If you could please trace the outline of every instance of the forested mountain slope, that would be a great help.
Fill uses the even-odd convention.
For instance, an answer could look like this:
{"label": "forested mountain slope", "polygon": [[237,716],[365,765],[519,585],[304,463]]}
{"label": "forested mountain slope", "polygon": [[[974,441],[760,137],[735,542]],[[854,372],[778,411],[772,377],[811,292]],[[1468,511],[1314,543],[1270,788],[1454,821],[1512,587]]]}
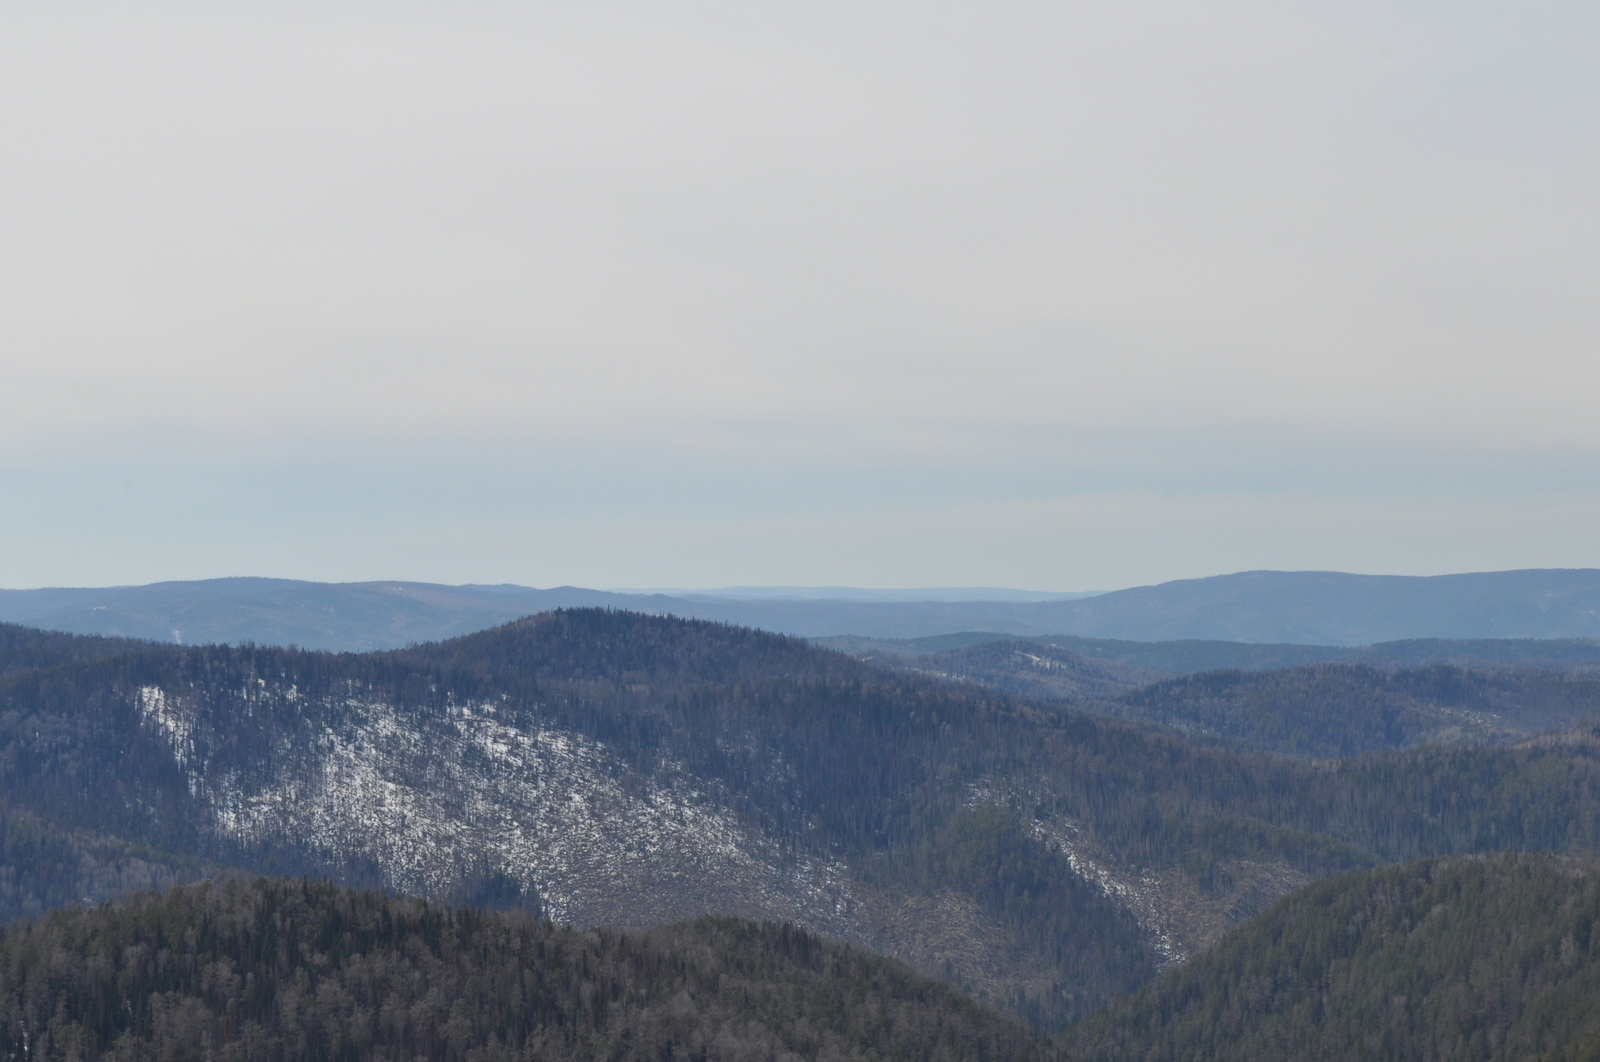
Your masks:
{"label": "forested mountain slope", "polygon": [[0,922],[36,917],[59,908],[94,902],[143,889],[158,889],[177,883],[196,880],[217,869],[191,856],[176,855],[113,837],[61,829],[59,825],[30,812],[14,810],[0,813]]}
{"label": "forested mountain slope", "polygon": [[872,666],[789,638],[708,623],[592,610],[553,613],[446,643],[387,653],[344,655],[255,648],[147,646],[121,656],[29,671],[0,680],[0,806],[64,832],[249,870],[307,872],[439,897],[463,897],[543,909],[562,922],[647,926],[713,912],[792,921],[899,957],[1050,1024],[1097,1008],[1293,889],[1328,874],[1419,856],[1519,846],[1591,854],[1600,846],[1600,742],[1590,730],[1513,748],[1426,748],[1323,766],[1192,742],[1130,724]]}
{"label": "forested mountain slope", "polygon": [[1267,670],[1331,663],[1345,663],[1392,669],[1444,664],[1468,669],[1533,669],[1600,677],[1600,639],[1414,639],[1351,647],[1196,640],[1146,642],[1053,635],[1022,639],[998,633],[965,632],[918,639],[877,639],[848,636],[813,639],[815,644],[866,659],[913,668],[992,673],[982,681],[997,687],[1009,678],[1030,681],[1038,667],[1029,659],[1048,650],[1053,658],[1064,653],[1089,663],[1127,666],[1140,671],[1175,675],[1218,670]]}
{"label": "forested mountain slope", "polygon": [[[1148,978],[1159,961],[1135,915],[1069,867],[1047,838],[1006,818],[1002,832],[964,828],[984,763],[1004,760],[1030,724],[1024,707],[930,684],[918,685],[787,638],[705,624],[603,612],[559,613],[468,639],[402,653],[345,656],[277,650],[149,646],[120,658],[20,674],[0,684],[0,780],[6,805],[80,834],[114,837],[228,866],[317,873],[435,896],[476,896],[471,883],[485,882],[499,902],[543,902],[554,917],[586,924],[650,925],[711,911],[784,918],[905,956],[975,988],[1064,1014],[1092,1006]],[[1016,898],[1016,882],[1047,882]]]}
{"label": "forested mountain slope", "polygon": [[1534,854],[1500,854],[1424,861],[1342,877],[1309,886],[1229,934],[1213,947],[1135,995],[1070,1030],[1067,1040],[1071,1057],[1136,1062],[1257,1062],[1383,1059],[1395,1062],[1450,1060],[1591,1059],[1600,1054],[1600,867],[1591,861]]}
{"label": "forested mountain slope", "polygon": [[0,679],[21,672],[107,658],[147,648],[144,643],[126,639],[67,634],[0,622]]}
{"label": "forested mountain slope", "polygon": [[888,660],[907,670],[957,682],[972,683],[1017,696],[1072,702],[1113,697],[1171,677],[1168,673],[1072,652],[1044,641],[1018,641],[1006,640],[947,650],[922,656]]}
{"label": "forested mountain slope", "polygon": [[0,1051],[24,1058],[276,1058],[498,1062],[523,1059],[624,1062],[682,1058],[732,1062],[797,1058],[1027,1062],[1053,1054],[1024,1027],[893,961],[783,925],[713,918],[646,931],[578,931],[519,915],[444,908],[420,901],[283,880],[234,881],[138,896],[115,906],[58,914],[0,938]]}
{"label": "forested mountain slope", "polygon": [[1233,740],[1252,747],[1298,756],[1337,758],[1434,742],[1508,742],[1567,727],[1600,714],[1600,680],[1540,671],[1472,671],[1444,665],[1420,669],[1384,670],[1358,665],[1327,665],[1260,672],[1221,671],[1175,678],[1084,707],[1123,718],[1169,726],[1189,733]]}
{"label": "forested mountain slope", "polygon": [[1521,668],[1468,669],[1446,664],[1415,668],[1380,667],[1364,663],[1337,663],[1263,670],[1222,670],[1171,676],[1115,661],[1088,657],[1043,641],[1006,640],[952,649],[920,656],[890,658],[886,663],[913,673],[983,686],[1005,694],[1070,703],[1081,711],[1171,728],[1192,735],[1294,756],[1335,758],[1438,742],[1504,743],[1571,726],[1600,713],[1600,679],[1582,667],[1559,671]]}

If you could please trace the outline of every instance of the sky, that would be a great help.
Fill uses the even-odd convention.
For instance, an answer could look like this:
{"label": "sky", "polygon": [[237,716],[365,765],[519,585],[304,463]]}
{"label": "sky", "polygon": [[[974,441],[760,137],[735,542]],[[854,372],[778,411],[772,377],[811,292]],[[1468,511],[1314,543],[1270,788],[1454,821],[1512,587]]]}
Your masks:
{"label": "sky", "polygon": [[620,586],[1002,586],[1078,592],[1257,568],[1409,573],[1600,565],[1600,5],[1532,2],[902,3],[357,2],[20,3],[0,9],[0,586],[96,585],[232,575]]}

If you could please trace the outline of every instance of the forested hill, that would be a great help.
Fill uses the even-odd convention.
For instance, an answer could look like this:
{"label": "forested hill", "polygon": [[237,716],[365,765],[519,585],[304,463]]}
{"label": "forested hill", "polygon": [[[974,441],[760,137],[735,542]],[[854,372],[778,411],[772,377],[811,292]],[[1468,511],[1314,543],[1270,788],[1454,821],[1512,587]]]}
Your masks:
{"label": "forested hill", "polygon": [[1087,599],[1028,606],[1049,626],[1039,631],[1150,641],[1178,639],[1220,639],[1232,641],[1356,645],[1410,638],[1600,638],[1600,569],[1531,569],[1418,577],[1307,571],[1252,571],[1125,589]]}
{"label": "forested hill", "polygon": [[[63,880],[20,877],[12,917],[64,895],[93,898],[149,869],[209,863],[259,872],[311,873],[418,894],[533,907],[574,924],[648,926],[716,912],[796,923],[888,953],[1051,1025],[1089,1011],[1148,980],[1165,961],[1196,951],[1228,927],[1310,880],[1387,861],[1509,847],[1600,853],[1600,740],[1590,731],[1510,748],[1434,747],[1322,765],[1251,753],[864,663],[785,637],[704,622],[591,610],[560,611],[435,646],[354,656],[260,648],[144,646],[122,655],[23,671],[0,681],[0,814],[27,817],[16,851],[49,850]],[[76,852],[100,853],[101,878],[70,879]]]}
{"label": "forested hill", "polygon": [[1167,672],[1152,670],[1112,660],[1099,659],[1043,642],[1005,640],[957,648],[915,657],[865,657],[920,674],[989,687],[1003,693],[1032,698],[1072,702],[1112,697],[1170,677]]}
{"label": "forested hill", "polygon": [[1130,1062],[1329,1062],[1367,1058],[1401,1062],[1593,1059],[1600,1051],[1600,865],[1547,855],[1501,854],[1420,862],[1343,877],[1313,885],[1230,933],[1216,946],[1127,1000],[1072,1029],[1067,1038],[1072,1058]]}
{"label": "forested hill", "polygon": [[1028,1062],[1053,1053],[1022,1025],[894,962],[787,926],[716,917],[647,931],[580,931],[517,915],[444,908],[428,903],[293,881],[233,881],[138,896],[115,906],[59,914],[0,937],[0,1049],[12,1058],[272,1058],[369,1060],[426,1058],[446,1062],[699,1059],[708,1062],[753,1062],[794,1058]]}
{"label": "forested hill", "polygon": [[1565,728],[1600,715],[1600,680],[1540,671],[1473,671],[1444,665],[1418,669],[1386,670],[1354,665],[1327,665],[1260,672],[1222,671],[1185,676],[1154,684],[1083,708],[1296,756],[1337,758],[1434,742],[1507,742]]}
{"label": "forested hill", "polygon": [[0,622],[0,679],[20,672],[108,658],[148,648],[147,643],[128,639],[68,634]]}
{"label": "forested hill", "polygon": [[1600,676],[1600,639],[1413,639],[1350,647],[1294,644],[1263,644],[1208,640],[1185,640],[1146,642],[1053,635],[1020,639],[1009,635],[975,631],[917,639],[880,639],[846,636],[814,639],[815,644],[865,659],[929,670],[966,671],[990,670],[997,677],[1028,678],[1027,656],[1047,653],[1053,658],[1067,658],[1087,664],[1122,665],[1141,671],[1174,675],[1216,670],[1266,670],[1342,662],[1389,669],[1444,665],[1475,669],[1535,669]]}
{"label": "forested hill", "polygon": [[[1510,742],[1573,725],[1600,714],[1600,677],[1587,665],[1547,670],[1518,667],[1468,668],[1440,663],[1422,667],[1382,667],[1367,663],[1337,663],[1269,669],[1229,669],[1170,676],[1109,659],[1089,657],[1042,641],[1007,640],[951,649],[920,656],[890,658],[884,662],[913,673],[983,686],[1006,694],[1071,703],[1077,710],[1171,728],[1188,734],[1294,756],[1335,758],[1438,742]],[[1549,661],[1557,652],[1533,642],[1525,655],[1485,653],[1491,658]],[[1382,659],[1375,652],[1360,659]]]}

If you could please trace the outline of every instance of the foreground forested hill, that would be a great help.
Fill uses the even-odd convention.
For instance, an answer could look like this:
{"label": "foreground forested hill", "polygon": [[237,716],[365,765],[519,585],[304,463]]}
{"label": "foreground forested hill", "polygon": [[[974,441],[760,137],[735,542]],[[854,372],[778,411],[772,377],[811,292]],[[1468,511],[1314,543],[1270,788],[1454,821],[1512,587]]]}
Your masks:
{"label": "foreground forested hill", "polygon": [[1067,1040],[1073,1058],[1150,1062],[1257,1062],[1383,1059],[1397,1062],[1444,1060],[1591,1059],[1600,1054],[1600,864],[1531,853],[1419,861],[1311,885],[1229,934],[1216,946],[1127,1000],[1070,1030]]}
{"label": "foreground forested hill", "polygon": [[1066,1030],[1059,1044],[892,960],[785,925],[715,917],[646,930],[578,930],[520,914],[464,909],[297,880],[233,879],[135,896],[94,910],[65,911],[0,934],[0,1049],[17,1058],[220,1058],[717,1060],[818,1059],[1041,1060],[1059,1057],[1147,1062],[1266,1062],[1270,1060],[1580,1060],[1600,1053],[1600,863],[1542,854],[1499,854],[1427,860],[1334,878],[1298,891],[1146,988]]}
{"label": "foreground forested hill", "polygon": [[13,1058],[62,1059],[431,1059],[439,1061],[695,1059],[734,1062],[794,1058],[1030,1062],[1049,1053],[1026,1027],[892,961],[782,925],[716,917],[647,931],[573,930],[521,915],[460,909],[291,880],[231,881],[137,896],[115,906],[61,913],[0,937],[0,1051]]}
{"label": "foreground forested hill", "polygon": [[128,653],[18,672],[0,681],[0,815],[23,817],[52,840],[61,880],[36,880],[8,917],[67,896],[99,900],[125,876],[72,874],[79,850],[112,867],[232,867],[255,872],[327,874],[339,882],[534,909],[571,924],[649,926],[714,912],[793,923],[877,949],[1052,1026],[1097,1009],[1298,887],[1333,874],[1416,857],[1510,848],[1600,854],[1600,737],[1590,728],[1511,747],[1429,747],[1320,764],[1187,740],[1181,735],[883,668],[779,636],[704,622],[589,609],[553,613],[454,641],[388,653],[342,655],[259,648],[140,646]]}

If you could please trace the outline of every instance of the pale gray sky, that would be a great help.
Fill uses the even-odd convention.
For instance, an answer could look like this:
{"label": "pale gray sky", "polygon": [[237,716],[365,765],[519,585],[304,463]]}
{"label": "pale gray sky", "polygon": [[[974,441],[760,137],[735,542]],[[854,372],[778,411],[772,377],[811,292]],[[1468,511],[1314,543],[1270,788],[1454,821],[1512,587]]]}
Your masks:
{"label": "pale gray sky", "polygon": [[1253,567],[1409,572],[1600,564],[1600,6],[1574,3],[336,3],[65,3],[0,7],[0,585],[91,584],[233,574],[614,585],[847,584],[1104,588]]}

